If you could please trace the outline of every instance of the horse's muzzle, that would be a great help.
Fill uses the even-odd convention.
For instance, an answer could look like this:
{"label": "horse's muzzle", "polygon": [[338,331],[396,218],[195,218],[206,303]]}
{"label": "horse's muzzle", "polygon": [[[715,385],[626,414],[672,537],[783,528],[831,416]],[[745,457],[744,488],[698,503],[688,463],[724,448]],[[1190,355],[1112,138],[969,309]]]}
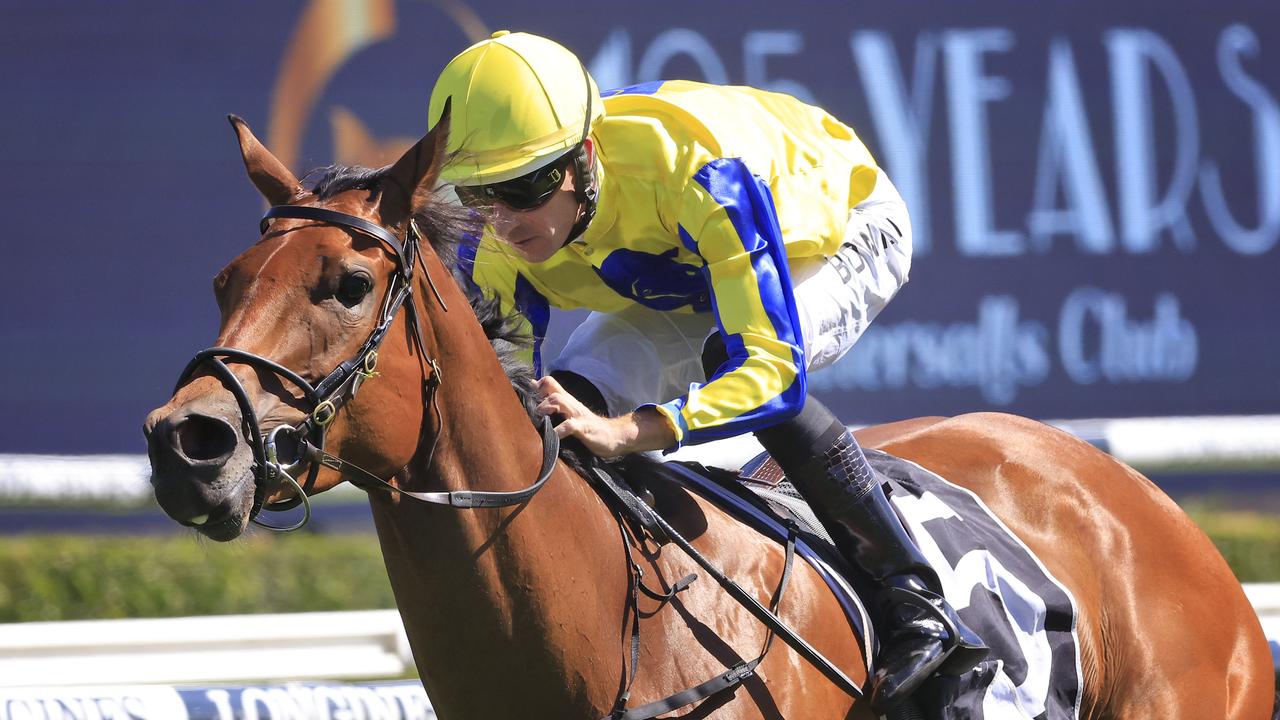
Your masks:
{"label": "horse's muzzle", "polygon": [[237,448],[237,434],[230,422],[223,418],[182,409],[178,409],[160,418],[149,417],[144,429],[153,471],[182,476],[196,482],[215,481]]}
{"label": "horse's muzzle", "polygon": [[166,406],[151,413],[143,427],[152,469],[151,481],[159,505],[174,521],[200,529],[246,515],[253,502],[253,485],[251,477],[245,493],[245,475],[252,465],[250,454],[235,429],[238,419],[216,409]]}

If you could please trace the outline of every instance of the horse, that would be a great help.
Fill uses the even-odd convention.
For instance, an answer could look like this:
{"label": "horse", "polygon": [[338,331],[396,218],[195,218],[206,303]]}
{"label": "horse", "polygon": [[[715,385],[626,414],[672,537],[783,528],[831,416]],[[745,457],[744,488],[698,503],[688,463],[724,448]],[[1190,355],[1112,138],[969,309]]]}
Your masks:
{"label": "horse", "polygon": [[[440,718],[599,718],[619,710],[619,697],[646,704],[756,655],[771,631],[712,582],[695,582],[675,593],[675,580],[700,571],[687,554],[627,532],[612,507],[576,467],[556,458],[531,415],[528,370],[521,376],[494,341],[493,318],[452,273],[457,236],[467,219],[436,187],[448,130],[448,114],[394,164],[378,170],[337,168],[309,189],[265,148],[242,120],[231,116],[248,177],[270,206],[260,239],[215,276],[214,289],[221,315],[216,348],[196,356],[169,401],[149,414],[144,424],[157,502],[172,519],[216,541],[239,537],[260,509],[286,506],[347,480],[366,486],[385,565],[423,683]],[[1079,719],[1262,720],[1273,710],[1273,667],[1257,617],[1221,555],[1185,514],[1142,475],[1089,444],[1041,423],[1003,413],[901,421],[860,430],[860,443],[915,462],[979,496],[1077,600],[1081,690]],[[867,702],[840,687],[788,644],[778,644],[734,691],[711,694],[683,718],[872,718]],[[669,523],[762,601],[771,601],[788,560],[785,550],[684,488],[655,484],[652,501]],[[867,657],[847,617],[813,567],[796,562],[778,616],[859,687],[867,682]],[[634,629],[629,623],[635,573],[666,592],[637,600]],[[308,437],[324,449],[299,458]],[[285,470],[310,471],[302,485]]]}

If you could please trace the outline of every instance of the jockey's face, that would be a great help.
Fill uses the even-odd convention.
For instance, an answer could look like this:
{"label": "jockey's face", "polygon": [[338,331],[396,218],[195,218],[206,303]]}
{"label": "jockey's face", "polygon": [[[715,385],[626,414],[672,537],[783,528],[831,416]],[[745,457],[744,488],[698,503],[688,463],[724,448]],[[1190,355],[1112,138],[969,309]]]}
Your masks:
{"label": "jockey's face", "polygon": [[573,172],[567,174],[559,189],[545,204],[530,210],[516,210],[498,200],[493,204],[491,222],[498,236],[515,248],[528,262],[537,263],[545,262],[566,243],[570,230],[578,216],[580,208],[574,190]]}
{"label": "jockey's face", "polygon": [[[540,263],[550,259],[567,241],[571,230],[583,211],[575,192],[577,180],[574,165],[570,165],[559,188],[544,204],[529,210],[515,209],[500,201],[495,201],[492,206],[490,221],[497,235],[517,250],[527,262]],[[593,160],[593,149],[587,139],[588,163]]]}

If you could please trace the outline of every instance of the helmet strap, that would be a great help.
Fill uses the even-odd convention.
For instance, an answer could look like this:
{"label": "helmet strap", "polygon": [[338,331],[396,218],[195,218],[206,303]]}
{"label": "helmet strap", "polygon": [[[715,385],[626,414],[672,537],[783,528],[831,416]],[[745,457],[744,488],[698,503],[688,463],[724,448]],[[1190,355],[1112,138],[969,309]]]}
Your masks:
{"label": "helmet strap", "polygon": [[565,245],[580,237],[594,217],[597,208],[598,188],[595,178],[593,158],[589,160],[585,144],[580,145],[574,152],[573,163],[575,171],[575,195],[582,208],[580,217],[571,228]]}
{"label": "helmet strap", "polygon": [[571,228],[565,244],[572,242],[582,234],[594,217],[597,207],[598,187],[595,180],[594,165],[594,157],[588,160],[586,144],[589,135],[592,117],[592,90],[590,76],[584,64],[579,60],[586,90],[586,103],[584,123],[582,133],[582,139],[574,153],[573,162],[576,176],[575,195],[582,208],[581,216]]}

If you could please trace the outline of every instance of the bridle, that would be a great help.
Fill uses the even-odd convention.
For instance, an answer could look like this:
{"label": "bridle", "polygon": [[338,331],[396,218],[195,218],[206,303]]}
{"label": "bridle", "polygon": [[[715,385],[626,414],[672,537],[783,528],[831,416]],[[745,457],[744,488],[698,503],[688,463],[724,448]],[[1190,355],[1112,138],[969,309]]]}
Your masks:
{"label": "bridle", "polygon": [[[543,461],[537,481],[521,490],[506,492],[461,491],[443,492],[415,492],[404,490],[358,466],[324,451],[325,432],[341,409],[355,394],[364,381],[374,376],[378,352],[401,307],[408,310],[413,340],[424,368],[423,382],[429,405],[441,424],[433,436],[426,464],[430,466],[444,424],[436,398],[443,379],[439,365],[426,351],[419,315],[412,300],[414,267],[418,265],[442,309],[448,311],[420,255],[421,234],[410,219],[403,244],[384,228],[354,215],[310,206],[284,205],[270,208],[259,225],[264,236],[271,220],[281,218],[311,220],[338,226],[373,237],[392,250],[398,263],[376,325],[355,356],[341,364],[314,386],[297,373],[268,358],[237,348],[214,347],[198,352],[181,374],[175,393],[206,365],[236,397],[254,454],[255,499],[249,520],[267,529],[284,532],[301,528],[310,518],[309,496],[321,465],[337,471],[366,492],[387,489],[427,503],[463,508],[510,506],[526,502],[544,486],[554,470],[560,444],[549,417],[542,418]],[[783,623],[775,614],[791,570],[798,530],[792,523],[787,537],[785,566],[770,609],[715,567],[658,514],[649,510],[665,537],[673,541],[752,614],[770,629],[760,655],[752,661],[743,661],[703,683],[639,708],[625,708],[638,666],[640,645],[638,591],[664,604],[696,580],[696,575],[685,576],[664,593],[652,590],[641,581],[642,570],[633,558],[624,515],[615,510],[628,560],[628,611],[633,619],[630,648],[629,673],[606,720],[636,720],[653,718],[737,686],[750,677],[768,652],[775,633],[852,697],[862,697],[861,691],[844,673]],[[304,420],[293,426],[280,425],[263,437],[258,419],[242,383],[226,364],[228,360],[263,370],[299,388],[312,409]],[[305,516],[293,526],[278,527],[256,520],[260,510],[287,510],[302,504]],[[281,480],[294,488],[295,497],[264,506],[268,486]],[[291,461],[279,459],[281,435],[291,436],[296,450]],[[600,485],[622,495],[625,491],[597,468]],[[306,483],[299,483],[293,473],[309,465]],[[638,499],[628,505],[638,508]]]}
{"label": "bridle", "polygon": [[[560,444],[548,417],[542,423],[543,462],[537,482],[521,490],[510,492],[457,491],[449,492],[410,492],[397,487],[386,480],[324,450],[326,432],[343,406],[353,398],[363,383],[375,375],[379,350],[401,308],[407,309],[411,335],[423,367],[423,383],[428,402],[440,424],[432,438],[426,464],[430,467],[443,426],[437,396],[443,378],[439,364],[427,352],[418,311],[412,301],[414,266],[420,267],[429,287],[444,311],[448,310],[421,257],[421,234],[412,218],[408,223],[403,244],[384,227],[354,215],[312,206],[284,205],[270,207],[259,224],[264,236],[272,220],[285,218],[309,220],[341,227],[375,238],[393,253],[397,263],[375,327],[355,355],[339,365],[315,385],[287,367],[255,353],[233,347],[212,347],[198,352],[182,372],[174,392],[184,386],[201,368],[207,367],[235,397],[245,423],[254,458],[255,497],[249,520],[266,529],[284,532],[301,528],[310,518],[309,498],[321,466],[338,471],[361,490],[388,489],[425,502],[463,508],[507,506],[526,502],[547,482],[554,468]],[[301,390],[310,411],[296,426],[279,425],[265,435],[244,386],[227,365],[227,361],[248,365],[281,379]],[[260,510],[283,511],[304,505],[303,518],[292,526],[278,527],[257,520]],[[291,499],[265,504],[268,489],[280,481],[292,487],[295,494]],[[292,441],[291,457],[281,459],[285,437]],[[294,474],[309,466],[305,482],[300,483]]]}

